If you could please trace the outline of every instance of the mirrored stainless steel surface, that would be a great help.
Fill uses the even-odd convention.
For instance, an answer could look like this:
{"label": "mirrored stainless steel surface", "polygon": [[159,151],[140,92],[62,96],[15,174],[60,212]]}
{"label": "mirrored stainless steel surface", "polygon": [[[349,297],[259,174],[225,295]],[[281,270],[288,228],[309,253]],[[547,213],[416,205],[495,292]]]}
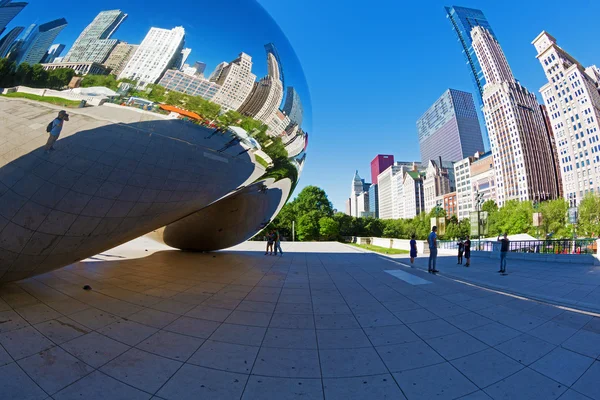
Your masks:
{"label": "mirrored stainless steel surface", "polygon": [[[165,11],[164,2],[153,1],[109,2],[100,5],[69,1],[62,2],[66,20],[78,18],[78,9],[95,7],[102,18],[88,21],[99,32],[103,19],[112,18],[111,33],[95,39],[88,31],[70,32],[77,39],[64,58],[41,64],[46,80],[22,77],[23,60],[35,60],[25,47],[30,38],[16,39],[2,63],[14,69],[0,77],[0,209],[0,283],[27,278],[71,264],[147,233],[175,248],[198,251],[218,250],[243,242],[262,230],[276,215],[293,192],[304,164],[311,121],[310,97],[302,69],[287,39],[266,12],[256,2],[236,0],[219,2],[195,1],[194,12],[178,11],[176,19]],[[145,12],[136,15],[140,6]]]}

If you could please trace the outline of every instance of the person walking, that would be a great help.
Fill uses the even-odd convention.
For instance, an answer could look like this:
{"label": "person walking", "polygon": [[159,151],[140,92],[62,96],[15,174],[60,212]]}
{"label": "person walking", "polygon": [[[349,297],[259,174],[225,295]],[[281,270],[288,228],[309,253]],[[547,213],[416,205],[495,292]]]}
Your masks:
{"label": "person walking", "polygon": [[56,118],[47,126],[46,130],[49,134],[49,136],[46,144],[44,147],[45,152],[48,153],[53,150],[55,150],[53,146],[57,140],[61,132],[63,127],[64,121],[69,121],[69,115],[62,109],[58,114],[57,118]]}
{"label": "person walking", "polygon": [[462,239],[460,239],[457,245],[458,245],[458,249],[457,264],[462,265],[463,259],[464,247],[464,243]]}
{"label": "person walking", "polygon": [[283,253],[280,242],[280,235],[278,230],[275,230],[274,234],[275,234],[274,242],[275,246],[275,250],[274,253],[276,256],[279,251],[280,257],[283,256]]}
{"label": "person walking", "polygon": [[436,269],[437,253],[438,252],[437,245],[437,226],[432,226],[432,230],[427,239],[429,246],[430,256],[429,254],[428,271],[430,273],[435,273],[440,272]]}
{"label": "person walking", "polygon": [[267,245],[265,255],[272,255],[273,251],[273,242],[274,238],[273,231],[271,231],[267,233]]}
{"label": "person walking", "polygon": [[471,243],[470,238],[468,235],[464,243],[464,257],[466,260],[465,268],[470,266],[471,250]]}
{"label": "person walking", "polygon": [[413,267],[414,261],[417,256],[417,248],[416,239],[415,241],[416,236],[414,234],[411,236],[410,245],[410,257],[411,267]]}
{"label": "person walking", "polygon": [[498,242],[501,242],[500,259],[500,268],[499,273],[506,273],[506,257],[509,250],[509,244],[510,242],[507,236],[507,233],[504,233],[503,238],[498,237]]}

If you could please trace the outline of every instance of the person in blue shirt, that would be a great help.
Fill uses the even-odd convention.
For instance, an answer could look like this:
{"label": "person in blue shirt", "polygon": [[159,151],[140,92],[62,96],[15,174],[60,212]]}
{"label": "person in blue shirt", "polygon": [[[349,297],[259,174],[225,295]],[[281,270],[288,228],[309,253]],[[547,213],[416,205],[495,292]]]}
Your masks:
{"label": "person in blue shirt", "polygon": [[415,241],[416,236],[414,234],[411,236],[410,245],[410,255],[411,267],[413,263],[414,265],[414,260],[417,256],[417,248],[416,239]]}
{"label": "person in blue shirt", "polygon": [[69,121],[69,115],[62,109],[58,114],[57,118],[54,119],[51,123],[48,140],[44,148],[46,153],[55,149],[53,146],[60,134],[62,130],[64,121]]}
{"label": "person in blue shirt", "polygon": [[436,268],[436,264],[438,251],[437,246],[437,226],[432,226],[432,230],[427,239],[429,246],[430,256],[429,254],[428,273],[435,273],[440,272]]}

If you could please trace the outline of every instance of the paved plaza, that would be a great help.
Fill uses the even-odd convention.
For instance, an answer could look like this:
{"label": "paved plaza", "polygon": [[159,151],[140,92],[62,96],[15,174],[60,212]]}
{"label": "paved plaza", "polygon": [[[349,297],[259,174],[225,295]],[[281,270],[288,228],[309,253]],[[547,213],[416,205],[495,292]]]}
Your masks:
{"label": "paved plaza", "polygon": [[[146,238],[142,238],[61,270],[0,287],[0,397],[4,399],[346,399],[559,399],[563,400],[600,399],[600,319],[591,314],[570,311],[560,307],[503,294],[449,278],[450,265],[441,261],[439,277],[402,265],[407,260],[394,260],[337,243],[283,243],[284,257],[264,256],[264,243],[249,242],[228,251],[203,254],[173,251]],[[495,279],[519,279],[517,273]]]}

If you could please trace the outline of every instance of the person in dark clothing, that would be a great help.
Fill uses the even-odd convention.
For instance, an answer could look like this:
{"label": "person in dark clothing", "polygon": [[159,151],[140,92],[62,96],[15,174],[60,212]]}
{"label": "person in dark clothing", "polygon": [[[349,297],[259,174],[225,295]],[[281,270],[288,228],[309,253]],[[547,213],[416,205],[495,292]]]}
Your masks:
{"label": "person in dark clothing", "polygon": [[458,264],[462,265],[463,259],[464,247],[464,243],[461,238],[457,244],[458,246],[458,251],[457,264]]}
{"label": "person in dark clothing", "polygon": [[510,242],[508,238],[506,233],[504,233],[503,238],[498,237],[497,241],[501,243],[500,258],[500,268],[499,273],[506,273],[506,257],[509,250],[509,244]]}
{"label": "person in dark clothing", "polygon": [[414,263],[414,260],[417,256],[417,248],[416,239],[415,241],[416,236],[414,234],[411,236],[410,245],[410,255],[411,267]]}
{"label": "person in dark clothing", "polygon": [[470,266],[471,250],[471,242],[469,237],[468,235],[464,243],[464,256],[466,260],[465,268]]}

